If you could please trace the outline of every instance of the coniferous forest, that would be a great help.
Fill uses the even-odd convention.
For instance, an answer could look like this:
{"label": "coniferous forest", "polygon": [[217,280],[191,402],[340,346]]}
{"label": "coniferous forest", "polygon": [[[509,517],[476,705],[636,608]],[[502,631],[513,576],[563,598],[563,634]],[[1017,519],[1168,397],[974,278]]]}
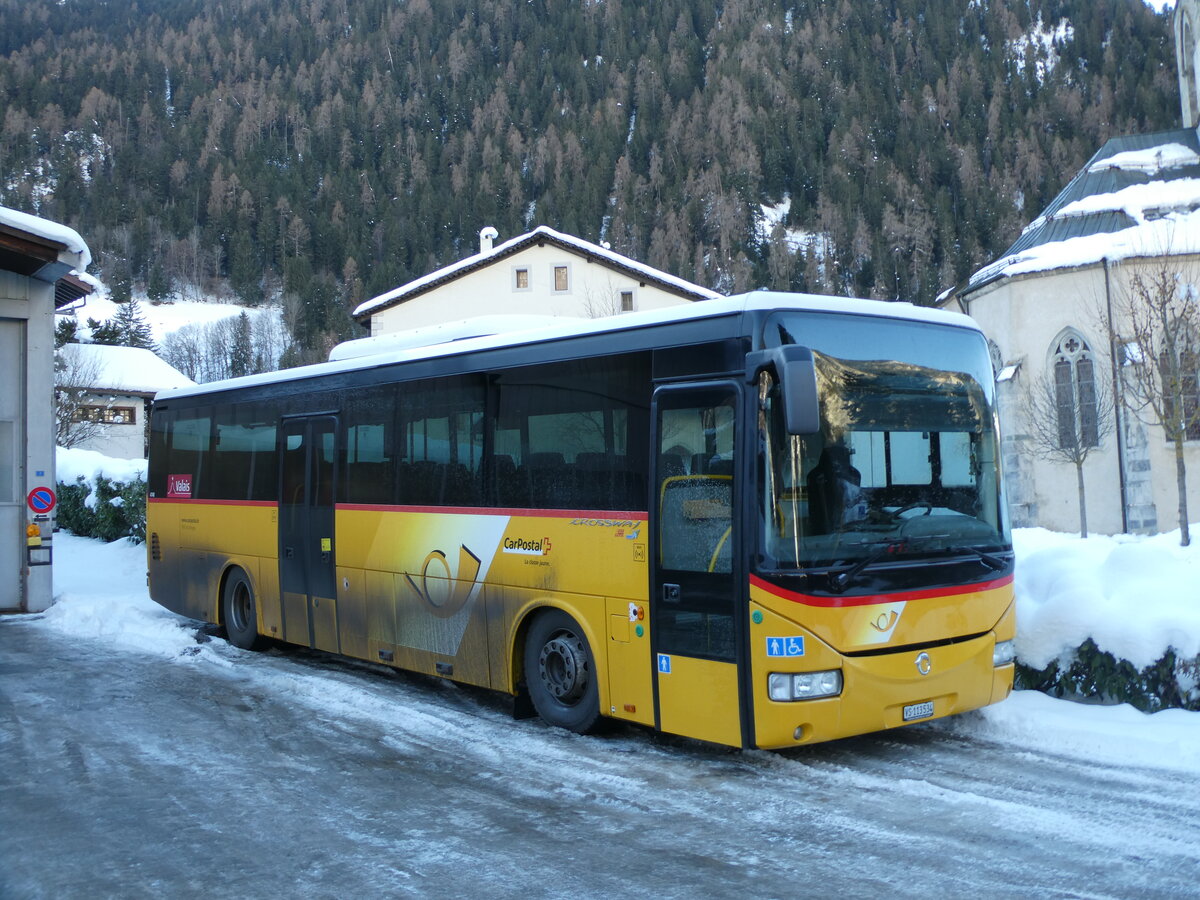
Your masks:
{"label": "coniferous forest", "polygon": [[[362,300],[476,251],[478,230],[493,224],[504,239],[546,223],[726,293],[766,287],[928,302],[1001,252],[1109,136],[1177,127],[1178,103],[1169,18],[1131,0],[383,0],[0,0],[0,84],[4,121],[0,150],[0,203],[70,224],[89,240],[101,278],[123,293],[136,283],[154,300],[185,284],[254,304],[280,295],[297,300],[296,338],[303,347],[351,329],[346,311]],[[788,202],[786,217],[764,229],[762,208]]]}

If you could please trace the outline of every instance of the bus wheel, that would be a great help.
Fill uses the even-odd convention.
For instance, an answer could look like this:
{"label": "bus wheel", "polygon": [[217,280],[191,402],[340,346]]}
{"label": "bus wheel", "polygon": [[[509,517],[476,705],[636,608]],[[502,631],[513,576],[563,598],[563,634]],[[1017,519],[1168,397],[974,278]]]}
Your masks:
{"label": "bus wheel", "polygon": [[593,655],[582,630],[571,617],[558,610],[551,610],[537,616],[531,626],[526,640],[524,657],[526,682],[531,700],[540,717],[549,724],[582,734],[592,731],[599,718],[598,689]]}
{"label": "bus wheel", "polygon": [[256,649],[262,642],[257,630],[257,619],[255,598],[246,574],[241,569],[234,569],[227,578],[223,593],[223,614],[225,629],[230,643],[242,649],[249,650]]}

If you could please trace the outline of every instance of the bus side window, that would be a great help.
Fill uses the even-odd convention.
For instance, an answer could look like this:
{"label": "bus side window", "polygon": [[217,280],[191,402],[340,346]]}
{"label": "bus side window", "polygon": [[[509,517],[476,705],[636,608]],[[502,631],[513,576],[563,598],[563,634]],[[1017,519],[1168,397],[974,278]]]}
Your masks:
{"label": "bus side window", "polygon": [[395,502],[394,492],[396,463],[395,453],[394,390],[390,385],[362,391],[346,398],[343,408],[343,417],[345,425],[343,498],[347,503],[376,504],[390,504]]}
{"label": "bus side window", "polygon": [[485,385],[481,376],[463,376],[436,382],[421,381],[401,384],[398,403],[399,419],[399,503],[424,506],[484,506],[482,486],[484,422],[486,403]]}
{"label": "bus side window", "polygon": [[154,407],[150,422],[151,434],[148,470],[148,490],[151,497],[163,498],[167,496],[167,469],[169,458],[171,424],[174,419],[174,413],[170,409]]}
{"label": "bus side window", "polygon": [[226,499],[249,500],[274,500],[276,475],[275,445],[276,437],[276,417],[273,411],[256,404],[242,404],[218,410],[216,417],[213,467],[208,494]]}
{"label": "bus side window", "polygon": [[498,376],[499,394],[498,420],[494,433],[493,475],[496,501],[503,506],[589,510],[636,510],[646,507],[646,448],[649,424],[647,394],[648,356],[634,354],[515,370]]}
{"label": "bus side window", "polygon": [[187,496],[193,498],[214,496],[205,481],[207,474],[202,471],[204,461],[210,456],[212,422],[210,407],[179,411],[172,428],[168,468],[168,494],[172,480],[187,479]]}

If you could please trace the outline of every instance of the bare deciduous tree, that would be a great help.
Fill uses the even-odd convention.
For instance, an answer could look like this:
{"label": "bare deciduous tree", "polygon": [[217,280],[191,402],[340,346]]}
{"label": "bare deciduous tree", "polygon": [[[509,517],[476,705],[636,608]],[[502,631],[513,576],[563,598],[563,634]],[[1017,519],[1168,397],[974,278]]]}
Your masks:
{"label": "bare deciduous tree", "polygon": [[1183,442],[1200,436],[1200,392],[1197,387],[1200,350],[1200,272],[1177,257],[1165,255],[1157,265],[1139,269],[1129,278],[1127,287],[1114,296],[1112,316],[1105,320],[1111,340],[1119,350],[1122,403],[1146,423],[1159,426],[1174,449],[1178,498],[1178,519],[1183,547],[1190,544],[1187,501],[1187,476]]}
{"label": "bare deciduous tree", "polygon": [[231,317],[213,322],[188,324],[163,338],[161,355],[170,364],[196,382],[206,383],[235,376],[276,370],[289,341],[285,326],[272,309],[250,318]]}
{"label": "bare deciduous tree", "polygon": [[111,402],[105,402],[89,396],[99,381],[100,368],[98,360],[84,351],[79,344],[68,343],[55,352],[55,421],[57,446],[70,449],[103,433],[107,427],[100,416],[87,416],[82,413],[85,408],[98,408],[102,411],[112,406]]}
{"label": "bare deciduous tree", "polygon": [[1038,456],[1049,461],[1073,464],[1076,472],[1081,537],[1088,535],[1084,465],[1089,455],[1115,431],[1115,410],[1111,394],[1102,377],[1091,377],[1085,384],[1073,379],[1055,379],[1052,368],[1048,373],[1032,381],[1022,396],[1021,405],[1033,451]]}

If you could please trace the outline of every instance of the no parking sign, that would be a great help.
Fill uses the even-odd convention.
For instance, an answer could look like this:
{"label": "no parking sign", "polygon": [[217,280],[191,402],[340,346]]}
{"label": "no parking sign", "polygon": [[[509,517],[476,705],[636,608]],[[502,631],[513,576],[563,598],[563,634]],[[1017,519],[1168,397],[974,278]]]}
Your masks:
{"label": "no parking sign", "polygon": [[50,512],[56,504],[56,496],[53,490],[47,487],[37,487],[30,491],[27,497],[27,504],[30,510],[37,514],[45,514]]}

